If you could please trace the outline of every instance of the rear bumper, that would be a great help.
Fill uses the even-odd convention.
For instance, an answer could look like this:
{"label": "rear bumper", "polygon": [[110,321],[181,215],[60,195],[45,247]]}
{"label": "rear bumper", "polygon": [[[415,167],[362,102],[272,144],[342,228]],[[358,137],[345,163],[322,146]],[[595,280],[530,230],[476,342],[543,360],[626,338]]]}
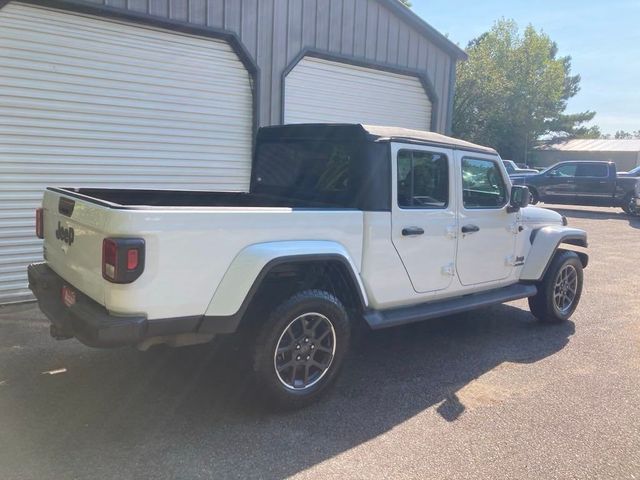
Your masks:
{"label": "rear bumper", "polygon": [[[29,287],[36,297],[41,310],[51,322],[51,335],[56,338],[76,338],[86,345],[94,347],[114,347],[138,344],[148,338],[196,332],[202,320],[201,316],[156,320],[149,322],[145,316],[118,316],[110,314],[104,307],[82,293],[59,276],[45,263],[28,265]],[[76,303],[69,308],[62,302],[61,291],[63,284],[76,290]]]}

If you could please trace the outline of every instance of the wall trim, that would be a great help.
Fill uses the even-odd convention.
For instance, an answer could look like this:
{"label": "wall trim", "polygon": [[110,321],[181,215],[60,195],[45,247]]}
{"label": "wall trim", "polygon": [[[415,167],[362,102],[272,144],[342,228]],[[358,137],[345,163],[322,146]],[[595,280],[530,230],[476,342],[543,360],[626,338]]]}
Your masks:
{"label": "wall trim", "polygon": [[413,76],[419,79],[425,92],[431,103],[430,131],[436,131],[440,126],[438,123],[438,114],[439,100],[432,82],[426,71],[393,65],[387,63],[368,60],[364,58],[340,54],[326,52],[315,48],[304,47],[285,68],[282,73],[280,79],[281,83],[280,88],[281,99],[280,104],[280,123],[284,125],[285,105],[285,83],[286,77],[297,65],[304,57],[313,57],[345,64],[384,71],[404,75]]}

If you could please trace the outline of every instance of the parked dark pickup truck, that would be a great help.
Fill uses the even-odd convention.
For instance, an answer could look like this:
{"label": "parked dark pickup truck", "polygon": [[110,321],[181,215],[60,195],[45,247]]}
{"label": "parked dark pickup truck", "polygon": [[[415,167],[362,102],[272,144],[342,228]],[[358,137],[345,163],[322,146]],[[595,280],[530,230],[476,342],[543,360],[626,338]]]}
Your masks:
{"label": "parked dark pickup truck", "polygon": [[640,178],[617,176],[615,163],[602,161],[569,161],[556,164],[537,174],[510,176],[513,184],[527,185],[531,193],[531,203],[543,202],[548,203],[599,206],[619,207],[629,214],[640,214]]}

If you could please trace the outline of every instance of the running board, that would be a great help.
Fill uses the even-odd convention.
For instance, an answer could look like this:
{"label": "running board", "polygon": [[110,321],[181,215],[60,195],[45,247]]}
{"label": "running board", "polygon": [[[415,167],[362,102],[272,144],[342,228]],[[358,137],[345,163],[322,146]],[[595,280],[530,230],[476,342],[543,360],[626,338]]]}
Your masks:
{"label": "running board", "polygon": [[483,307],[533,296],[537,293],[537,286],[530,284],[515,284],[510,286],[479,293],[471,294],[460,297],[425,303],[417,305],[386,310],[371,310],[364,313],[364,318],[372,329],[381,329],[463,312]]}

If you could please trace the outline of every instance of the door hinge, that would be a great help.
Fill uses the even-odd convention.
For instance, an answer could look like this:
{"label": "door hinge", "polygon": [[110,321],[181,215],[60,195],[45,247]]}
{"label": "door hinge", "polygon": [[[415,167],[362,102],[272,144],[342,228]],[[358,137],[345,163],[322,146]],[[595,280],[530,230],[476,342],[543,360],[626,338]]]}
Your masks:
{"label": "door hinge", "polygon": [[507,257],[506,261],[507,265],[514,266],[519,266],[524,265],[525,256],[519,256],[513,255],[508,257]]}
{"label": "door hinge", "polygon": [[442,274],[450,276],[453,276],[455,273],[454,263],[450,263],[442,267]]}
{"label": "door hinge", "polygon": [[516,234],[520,232],[521,231],[521,227],[519,222],[515,222],[511,224],[510,224],[508,228],[508,229],[511,233]]}

